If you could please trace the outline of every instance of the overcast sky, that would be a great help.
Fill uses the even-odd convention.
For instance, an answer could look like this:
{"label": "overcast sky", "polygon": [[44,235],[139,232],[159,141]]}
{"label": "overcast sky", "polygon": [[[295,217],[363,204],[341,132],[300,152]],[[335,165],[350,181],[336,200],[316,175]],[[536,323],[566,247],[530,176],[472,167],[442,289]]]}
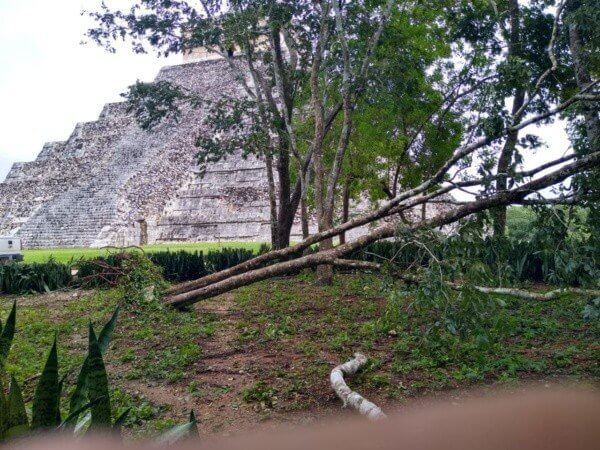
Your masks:
{"label": "overcast sky", "polygon": [[[135,55],[126,46],[113,55],[92,44],[80,45],[84,33],[91,22],[80,14],[83,8],[94,9],[102,0],[0,0],[0,182],[13,162],[34,160],[45,142],[67,139],[77,122],[95,120],[106,102],[120,101],[120,94],[137,79],[151,80],[162,66],[178,63],[181,57],[175,56],[167,60],[157,58],[153,55]],[[563,155],[569,144],[561,125],[552,125],[538,131],[549,145],[527,158],[526,166]],[[111,3],[126,4],[132,0],[112,0]]]}
{"label": "overcast sky", "polygon": [[120,94],[137,79],[152,80],[162,66],[180,62],[179,56],[166,60],[157,58],[153,55],[134,55],[127,46],[115,54],[111,54],[93,44],[80,45],[90,20],[80,15],[83,8],[94,9],[102,0],[0,0],[0,182],[14,161],[28,161],[35,158],[45,142],[67,139],[77,122],[95,120],[106,102],[120,101]]}

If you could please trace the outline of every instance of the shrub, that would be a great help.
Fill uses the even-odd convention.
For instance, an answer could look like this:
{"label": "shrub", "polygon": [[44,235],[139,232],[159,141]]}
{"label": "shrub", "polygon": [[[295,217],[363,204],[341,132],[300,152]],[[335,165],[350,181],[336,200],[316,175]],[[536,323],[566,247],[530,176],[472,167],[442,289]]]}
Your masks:
{"label": "shrub", "polygon": [[224,248],[218,251],[212,251],[208,252],[205,258],[205,266],[208,273],[214,273],[229,268],[253,258],[256,254],[251,250],[240,248]]}
{"label": "shrub", "polygon": [[0,293],[7,294],[18,294],[32,292],[47,292],[66,287],[72,283],[71,267],[52,260],[45,263],[38,263],[28,264],[20,262],[0,265]]}
{"label": "shrub", "polygon": [[171,251],[151,253],[147,257],[156,265],[162,268],[164,278],[171,282],[180,282],[192,280],[203,276],[208,273],[205,267],[204,256],[202,252],[196,251],[192,252],[182,250],[175,252],[169,252]]}

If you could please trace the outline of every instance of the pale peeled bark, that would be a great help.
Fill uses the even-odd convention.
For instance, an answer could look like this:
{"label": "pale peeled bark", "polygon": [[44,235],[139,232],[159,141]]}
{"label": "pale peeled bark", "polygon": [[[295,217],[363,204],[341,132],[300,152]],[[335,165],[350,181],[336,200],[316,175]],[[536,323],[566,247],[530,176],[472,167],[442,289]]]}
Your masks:
{"label": "pale peeled bark", "polygon": [[357,352],[351,360],[334,368],[330,375],[330,379],[331,385],[337,395],[342,401],[344,407],[349,406],[355,409],[361,414],[374,421],[387,418],[386,416],[378,406],[366,399],[356,392],[352,391],[347,385],[344,379],[344,375],[354,375],[360,368],[366,364],[367,360],[366,356]]}
{"label": "pale peeled bark", "polygon": [[[600,296],[600,290],[573,288],[561,288],[542,293],[523,290],[515,288],[489,287],[479,286],[472,286],[472,288],[482,293],[491,294],[511,296],[528,300],[533,300],[548,301],[563,297],[567,295],[577,295],[591,297]],[[448,284],[453,288],[459,290],[464,288],[464,286],[453,283]]]}

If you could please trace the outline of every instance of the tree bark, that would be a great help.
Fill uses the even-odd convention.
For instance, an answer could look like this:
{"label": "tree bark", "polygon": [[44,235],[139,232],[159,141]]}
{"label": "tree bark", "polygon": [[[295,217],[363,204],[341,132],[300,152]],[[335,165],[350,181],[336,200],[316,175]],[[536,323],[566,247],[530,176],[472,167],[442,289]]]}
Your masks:
{"label": "tree bark", "polygon": [[[499,175],[496,185],[497,191],[501,192],[507,190],[508,171],[511,165],[518,140],[519,131],[515,130],[508,133],[506,141],[498,159],[497,168],[497,172]],[[521,54],[520,10],[518,0],[509,0],[509,10],[510,34],[507,39],[508,49],[508,59],[518,58]],[[495,236],[504,236],[506,229],[506,217],[507,211],[506,206],[500,206],[492,212],[493,218],[493,231]],[[521,85],[515,89],[511,112],[512,119],[519,119],[514,117],[524,103],[525,95],[525,90]]]}
{"label": "tree bark", "polygon": [[[342,202],[342,223],[348,222],[349,216],[350,193],[349,186],[350,183],[347,177],[343,185]],[[342,232],[339,236],[339,240],[340,244],[346,243],[346,233]]]}
{"label": "tree bark", "polygon": [[344,375],[353,375],[361,369],[368,361],[366,357],[360,353],[355,353],[354,358],[345,363],[334,368],[330,374],[330,383],[337,396],[343,401],[343,407],[349,406],[355,409],[361,414],[374,421],[385,419],[386,416],[379,407],[348,387],[344,379]]}
{"label": "tree bark", "polygon": [[277,240],[275,246],[276,249],[281,249],[289,246],[291,229],[293,222],[293,218],[296,210],[292,211],[290,199],[291,190],[290,187],[290,159],[289,150],[287,144],[281,143],[277,163],[279,204],[277,216],[278,217],[277,232]]}
{"label": "tree bark", "polygon": [[309,224],[308,209],[306,203],[306,199],[302,197],[301,202],[301,224],[303,240],[308,238],[309,234]]}
{"label": "tree bark", "polygon": [[[569,27],[569,45],[574,65],[577,84],[580,90],[584,90],[588,88],[592,82],[590,74],[585,61],[582,41],[579,28],[576,22],[572,22]],[[589,152],[596,152],[600,147],[600,124],[599,109],[596,103],[583,100],[580,104],[581,110],[584,117],[589,148]]]}
{"label": "tree bark", "polygon": [[272,155],[268,152],[265,156],[266,169],[267,173],[268,189],[270,212],[271,243],[272,248],[276,248],[278,239],[278,219],[277,210],[276,191],[273,173],[272,160]]}

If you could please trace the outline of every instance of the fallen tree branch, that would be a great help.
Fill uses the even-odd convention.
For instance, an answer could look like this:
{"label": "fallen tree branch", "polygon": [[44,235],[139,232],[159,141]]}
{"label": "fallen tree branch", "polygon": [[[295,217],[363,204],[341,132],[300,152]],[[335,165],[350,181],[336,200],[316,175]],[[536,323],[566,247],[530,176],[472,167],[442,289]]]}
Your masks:
{"label": "fallen tree branch", "polygon": [[[547,301],[556,299],[568,295],[579,295],[593,297],[600,296],[600,290],[593,290],[577,288],[561,288],[542,293],[535,292],[514,288],[489,287],[479,286],[473,286],[471,287],[481,293],[511,296],[528,300],[534,300]],[[461,290],[465,288],[465,286],[454,283],[448,283],[448,285],[457,290]]]}
{"label": "fallen tree branch", "polygon": [[331,371],[330,378],[331,385],[336,394],[343,401],[343,407],[350,406],[355,409],[361,414],[374,421],[387,418],[379,407],[348,387],[344,379],[344,375],[354,375],[360,368],[366,364],[367,360],[366,356],[360,353],[355,353],[354,358],[336,367]]}
{"label": "fallen tree branch", "polygon": [[379,271],[383,268],[382,264],[366,261],[355,260],[345,259],[335,259],[334,262],[334,266],[347,269],[370,270],[374,270]]}
{"label": "fallen tree branch", "polygon": [[[299,270],[320,265],[334,264],[335,260],[373,242],[396,235],[398,225],[394,223],[385,223],[354,240],[330,249],[321,251],[264,267],[240,273],[236,271],[244,264],[212,275],[222,276],[216,282],[197,288],[193,285],[189,291],[165,297],[165,303],[178,308],[185,307],[201,300],[215,296],[253,283]],[[441,213],[430,219],[409,225],[406,231],[413,232],[422,229],[430,229],[450,224],[475,213],[499,206],[517,203],[533,193],[561,182],[573,175],[596,166],[600,164],[600,151],[592,153],[543,176],[533,180],[511,190],[499,192],[488,197],[478,199],[447,212]],[[233,269],[235,275],[223,278],[223,273],[229,273]],[[256,263],[265,254],[252,260]],[[208,276],[199,281],[205,282]]]}

